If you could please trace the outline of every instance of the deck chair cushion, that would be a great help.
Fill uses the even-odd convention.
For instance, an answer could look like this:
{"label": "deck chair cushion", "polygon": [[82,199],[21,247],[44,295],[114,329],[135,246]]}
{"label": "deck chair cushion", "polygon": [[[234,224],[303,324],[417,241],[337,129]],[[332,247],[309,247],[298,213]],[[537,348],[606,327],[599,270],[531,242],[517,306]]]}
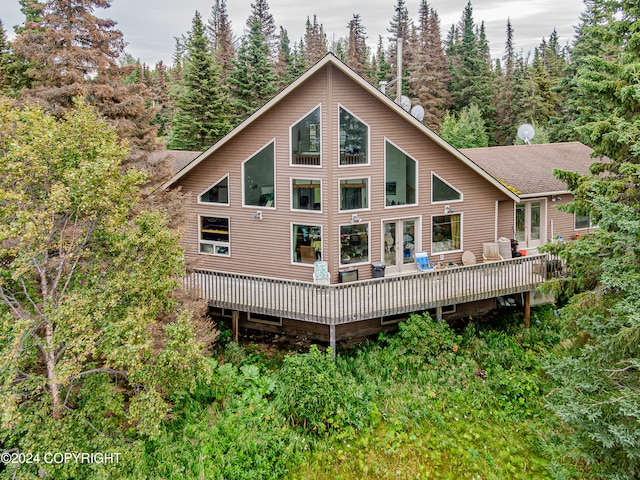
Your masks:
{"label": "deck chair cushion", "polygon": [[430,261],[429,260],[427,252],[417,252],[416,255],[416,263],[418,267],[419,270],[423,271],[430,270],[434,269],[434,264]]}

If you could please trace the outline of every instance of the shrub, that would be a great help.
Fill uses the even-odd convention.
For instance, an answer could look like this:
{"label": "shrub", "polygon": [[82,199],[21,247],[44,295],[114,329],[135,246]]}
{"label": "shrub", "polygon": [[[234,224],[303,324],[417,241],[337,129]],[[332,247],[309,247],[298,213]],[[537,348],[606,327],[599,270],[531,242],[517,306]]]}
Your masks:
{"label": "shrub", "polygon": [[308,354],[299,354],[285,357],[276,389],[274,401],[277,411],[286,417],[292,425],[297,426],[313,434],[338,433],[354,429],[360,429],[370,424],[372,413],[374,409],[370,393],[362,386],[358,385],[351,376],[340,372],[330,354],[321,353],[316,345],[312,345]]}

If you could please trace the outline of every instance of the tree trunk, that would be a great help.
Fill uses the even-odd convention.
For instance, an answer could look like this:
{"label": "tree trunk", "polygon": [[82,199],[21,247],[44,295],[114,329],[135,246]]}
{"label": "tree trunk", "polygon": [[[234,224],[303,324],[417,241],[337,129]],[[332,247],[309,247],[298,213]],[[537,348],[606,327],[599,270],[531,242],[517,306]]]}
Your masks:
{"label": "tree trunk", "polygon": [[47,371],[47,378],[51,394],[52,402],[52,412],[54,420],[60,419],[62,415],[62,407],[60,399],[60,387],[55,370],[56,362],[54,335],[54,330],[53,325],[47,321],[45,329],[46,348],[45,352],[45,359]]}

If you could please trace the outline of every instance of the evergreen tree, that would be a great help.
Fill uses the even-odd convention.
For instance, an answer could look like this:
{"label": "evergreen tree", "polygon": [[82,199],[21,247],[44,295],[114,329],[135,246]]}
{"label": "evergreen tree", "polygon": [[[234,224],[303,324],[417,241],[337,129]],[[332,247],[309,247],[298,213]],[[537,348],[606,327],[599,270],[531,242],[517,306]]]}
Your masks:
{"label": "evergreen tree", "polygon": [[496,126],[496,142],[499,144],[512,144],[514,128],[517,122],[514,107],[515,67],[516,58],[514,46],[514,33],[510,18],[508,19],[506,30],[507,37],[503,59],[504,63],[504,71],[497,73],[496,106],[496,113],[497,117]]}
{"label": "evergreen tree", "polygon": [[304,40],[305,48],[305,61],[308,68],[324,57],[328,50],[327,45],[327,40],[323,25],[318,23],[315,14],[313,17],[313,24],[307,16],[305,28],[305,36]]}
{"label": "evergreen tree", "polygon": [[[563,77],[557,87],[562,99],[562,105],[561,112],[552,119],[552,137],[554,141],[584,140],[588,144],[593,143],[580,136],[576,128],[580,124],[590,119],[607,119],[610,106],[603,96],[599,94],[591,97],[585,97],[584,83],[591,74],[599,76],[598,70],[600,59],[611,58],[619,55],[618,45],[614,40],[608,27],[613,23],[616,6],[621,2],[605,0],[585,0],[586,9],[581,16],[581,22],[576,31],[576,38],[571,50],[570,59]],[[586,103],[585,98],[590,98]]]}
{"label": "evergreen tree", "polygon": [[226,82],[227,74],[231,72],[233,67],[232,60],[235,55],[235,45],[231,23],[228,17],[226,4],[226,0],[215,0],[207,26],[207,30],[213,46],[214,57],[217,63],[223,67],[221,78],[223,82]]}
{"label": "evergreen tree", "polygon": [[[40,6],[38,21],[28,21],[13,43],[16,53],[33,64],[29,71],[34,86],[22,92],[23,97],[39,102],[54,114],[59,116],[74,106],[74,97],[80,97],[93,105],[115,125],[122,138],[128,139],[133,147],[127,162],[141,166],[145,163],[147,152],[157,149],[156,128],[150,124],[155,116],[155,110],[149,107],[149,92],[142,83],[124,84],[133,67],[118,65],[118,57],[123,53],[124,45],[121,32],[115,29],[115,21],[96,17],[92,12],[98,8],[108,8],[111,0],[49,0]],[[156,179],[155,169],[151,169],[151,178]]]}
{"label": "evergreen tree", "polygon": [[269,49],[261,32],[259,22],[254,22],[251,27],[249,34],[244,37],[234,64],[235,68],[230,77],[231,92],[235,108],[236,123],[238,123],[254,112],[274,96],[277,90],[275,72],[269,60]]}
{"label": "evergreen tree", "polygon": [[267,0],[255,0],[255,2],[251,4],[251,13],[246,22],[247,28],[250,32],[254,23],[258,23],[260,32],[263,36],[265,41],[269,48],[269,58],[273,59],[277,58],[278,44],[277,30],[275,22],[269,8]]}
{"label": "evergreen tree", "polygon": [[382,38],[383,37],[379,36],[378,41],[377,50],[375,55],[377,68],[375,73],[377,85],[384,81],[388,81],[392,79],[391,74],[391,69],[386,59],[386,55],[384,50]]}
{"label": "evergreen tree", "polygon": [[441,137],[456,148],[469,148],[484,147],[488,146],[488,139],[481,111],[474,103],[468,107],[464,107],[462,111],[458,114],[447,112],[442,120],[441,133]]}
{"label": "evergreen tree", "polygon": [[362,22],[359,14],[354,14],[352,19],[347,26],[349,30],[348,46],[346,54],[346,63],[355,71],[365,78],[370,76],[369,53],[369,49],[366,43],[366,30]]}
{"label": "evergreen tree", "polygon": [[441,119],[449,104],[450,98],[447,86],[449,81],[448,62],[441,42],[440,25],[438,15],[428,4],[427,0],[421,0],[419,15],[418,39],[416,44],[412,63],[409,67],[408,85],[410,95],[421,105],[425,108],[425,115],[423,123],[435,131],[439,131]]}
{"label": "evergreen tree", "polygon": [[159,61],[156,65],[154,71],[151,88],[152,94],[152,105],[158,109],[153,123],[159,126],[158,134],[161,138],[167,136],[171,129],[171,124],[174,110],[172,100],[169,91],[169,73],[163,62]]}
{"label": "evergreen tree", "polygon": [[170,149],[200,151],[206,149],[226,134],[231,129],[229,104],[227,91],[221,81],[221,67],[215,62],[200,14],[196,11],[192,24],[192,29],[188,34],[182,76],[174,98],[174,115],[168,145]]}

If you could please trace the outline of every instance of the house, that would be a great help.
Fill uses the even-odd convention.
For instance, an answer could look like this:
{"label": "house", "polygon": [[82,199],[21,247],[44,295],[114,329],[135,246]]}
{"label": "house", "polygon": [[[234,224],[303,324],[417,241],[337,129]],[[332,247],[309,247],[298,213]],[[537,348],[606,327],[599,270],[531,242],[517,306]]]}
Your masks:
{"label": "house", "polygon": [[[431,308],[465,314],[493,307],[498,295],[530,292],[544,280],[544,256],[534,255],[491,264],[460,265],[464,251],[481,260],[484,244],[505,237],[519,236],[526,224],[525,247],[535,247],[534,236],[545,242],[550,232],[526,219],[543,219],[550,210],[546,197],[564,190],[540,192],[539,204],[508,186],[518,181],[495,174],[495,169],[473,152],[456,150],[334,56],[329,54],[218,142],[182,167],[162,188],[179,188],[191,194],[183,240],[186,252],[195,269],[189,280],[221,315],[231,315],[234,325],[277,331],[293,331],[334,343],[337,339],[374,333],[412,312]],[[450,268],[421,272],[416,267],[416,252],[427,252],[431,261]],[[330,273],[330,284],[313,283],[318,260]],[[565,220],[556,225],[557,233],[569,236]]]}

